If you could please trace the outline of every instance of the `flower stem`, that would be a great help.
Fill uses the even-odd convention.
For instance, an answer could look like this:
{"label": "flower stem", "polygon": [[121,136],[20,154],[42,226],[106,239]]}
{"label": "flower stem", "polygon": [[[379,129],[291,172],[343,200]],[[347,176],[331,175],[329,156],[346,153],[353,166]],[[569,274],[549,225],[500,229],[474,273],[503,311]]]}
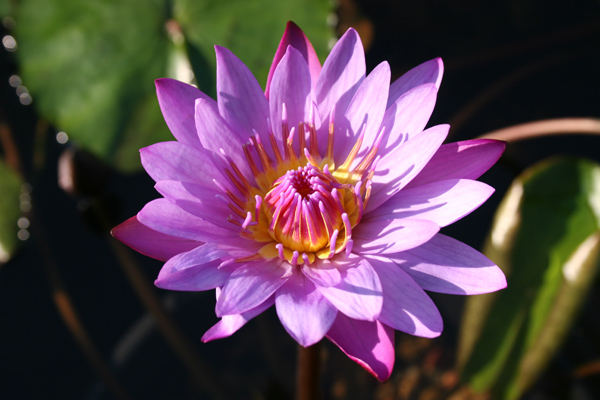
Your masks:
{"label": "flower stem", "polygon": [[553,119],[537,121],[516,125],[490,132],[479,137],[479,138],[496,139],[512,142],[539,137],[564,134],[581,134],[600,135],[600,119],[590,118],[562,118],[560,119]]}
{"label": "flower stem", "polygon": [[296,400],[315,400],[320,398],[319,387],[320,363],[320,342],[309,347],[298,346],[297,361],[296,390]]}

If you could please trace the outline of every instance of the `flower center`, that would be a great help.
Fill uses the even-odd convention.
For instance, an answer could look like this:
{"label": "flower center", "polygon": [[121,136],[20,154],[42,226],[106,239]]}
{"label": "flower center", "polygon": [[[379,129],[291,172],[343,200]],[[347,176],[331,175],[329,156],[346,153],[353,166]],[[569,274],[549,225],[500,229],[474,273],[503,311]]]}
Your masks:
{"label": "flower center", "polygon": [[338,191],[342,186],[330,175],[326,174],[311,163],[296,170],[290,170],[274,182],[271,189],[264,198],[262,206],[269,222],[269,233],[272,238],[290,250],[302,252],[315,252],[327,246],[333,232],[340,229],[343,225],[342,215],[345,211],[341,202]]}

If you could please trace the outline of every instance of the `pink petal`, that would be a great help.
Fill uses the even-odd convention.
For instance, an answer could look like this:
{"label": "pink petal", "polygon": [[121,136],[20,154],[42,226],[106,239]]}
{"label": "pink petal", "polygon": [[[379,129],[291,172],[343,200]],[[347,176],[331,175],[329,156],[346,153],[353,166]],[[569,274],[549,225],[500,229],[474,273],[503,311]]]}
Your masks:
{"label": "pink petal", "polygon": [[440,227],[446,226],[462,218],[477,208],[490,197],[495,190],[485,183],[463,179],[451,179],[427,184],[413,188],[403,189],[381,206],[364,216],[362,220],[391,219],[400,219],[407,218],[427,220],[435,222]]}
{"label": "pink petal", "polygon": [[490,139],[477,139],[446,144],[442,145],[431,159],[425,168],[409,183],[407,187],[413,187],[440,180],[455,179],[476,179],[489,169],[500,157],[504,151],[506,146],[506,142]]}
{"label": "pink petal", "polygon": [[243,146],[248,140],[252,133],[235,129],[219,114],[217,109],[213,107],[203,99],[197,99],[195,107],[195,124],[199,139],[203,147],[217,154],[222,154],[223,152],[232,159],[240,161],[235,164],[247,179],[253,179],[253,175],[245,159]]}
{"label": "pink petal", "polygon": [[391,74],[388,62],[382,62],[364,79],[344,113],[344,118],[336,120],[334,144],[334,159],[339,166],[343,163],[356,141],[364,125],[364,137],[363,141],[364,153],[368,151],[377,137],[386,108],[388,90]]}
{"label": "pink petal", "polygon": [[271,297],[258,306],[248,311],[241,314],[229,315],[223,316],[220,321],[208,330],[201,338],[202,342],[206,343],[206,342],[231,336],[234,333],[247,323],[250,320],[261,313],[266,310],[274,304],[274,296]]}
{"label": "pink petal", "polygon": [[[215,46],[217,62],[217,93],[219,113],[236,131],[238,125],[250,136],[255,129],[262,136],[269,132],[267,121],[269,117],[269,106],[268,101],[257,81],[248,68],[229,50],[223,47]],[[264,136],[264,141],[268,144],[268,137]]]}
{"label": "pink petal", "polygon": [[140,150],[142,164],[148,174],[157,182],[161,180],[175,180],[194,183],[213,188],[217,188],[213,181],[214,178],[222,182],[228,182],[223,178],[221,170],[214,163],[210,154],[205,149],[196,149],[178,142],[161,142],[144,148]]}
{"label": "pink petal", "polygon": [[405,271],[424,289],[436,292],[455,294],[469,295],[493,292],[506,287],[506,279],[502,271],[490,260],[482,254],[463,243],[441,234],[437,234],[428,242],[418,247],[394,256],[394,260]]}
{"label": "pink petal", "polygon": [[435,222],[424,220],[398,219],[388,219],[386,220],[366,220],[361,222],[352,232],[353,246],[353,252],[359,254],[392,254],[410,249],[418,246],[426,242],[434,236],[439,230],[439,226]]}
{"label": "pink petal", "polygon": [[192,250],[203,243],[194,240],[184,239],[175,236],[171,236],[151,229],[139,222],[135,215],[112,229],[111,234],[116,238],[133,249],[147,256],[163,261],[165,261],[178,254]]}
{"label": "pink petal", "polygon": [[290,21],[286,24],[286,28],[276,52],[272,63],[270,69],[267,80],[265,93],[268,99],[269,97],[270,87],[274,72],[281,59],[282,59],[287,50],[288,46],[291,46],[300,52],[300,53],[308,65],[312,82],[311,86],[315,88],[321,69],[321,65],[317,55],[311,43],[300,28],[294,23]]}
{"label": "pink petal", "polygon": [[345,354],[364,368],[380,381],[384,381],[390,378],[393,367],[395,358],[394,339],[394,330],[378,321],[371,322],[352,319],[338,312],[336,320],[329,332],[327,333],[327,337],[342,350]]}
{"label": "pink petal", "polygon": [[194,108],[195,100],[199,98],[205,100],[210,107],[216,109],[217,105],[215,101],[196,88],[192,86],[176,80],[163,78],[155,81],[158,100],[161,109],[166,123],[175,138],[180,142],[195,147],[199,147],[199,142],[195,131],[194,116]]}
{"label": "pink petal", "polygon": [[378,149],[378,154],[382,157],[395,150],[400,145],[416,135],[421,133],[425,127],[433,111],[436,102],[437,88],[432,84],[423,84],[408,91],[398,98],[396,102],[390,105],[385,114],[382,125],[386,128],[386,133]]}
{"label": "pink petal", "polygon": [[312,265],[303,264],[301,272],[315,284],[318,286],[322,286],[327,287],[336,285],[341,282],[342,277],[335,263],[334,263],[329,260],[321,260],[317,258]]}
{"label": "pink petal", "polygon": [[170,259],[162,268],[155,282],[156,286],[163,289],[185,291],[202,291],[216,288],[225,284],[232,271],[232,268],[218,268],[222,262],[221,258],[231,259],[231,255],[226,250],[222,250],[213,244],[206,244],[186,253],[182,253]]}
{"label": "pink petal", "polygon": [[413,335],[425,337],[436,337],[440,335],[443,329],[443,322],[440,314],[434,303],[418,284],[405,272],[390,260],[381,258],[370,257],[369,261],[378,274],[382,283],[384,298],[382,310],[378,320],[393,328]]}
{"label": "pink petal", "polygon": [[394,82],[391,85],[389,90],[388,107],[392,104],[402,95],[408,91],[420,85],[427,83],[433,83],[438,90],[440,86],[444,69],[442,59],[439,57],[425,62],[413,68],[404,74]]}
{"label": "pink petal", "polygon": [[446,137],[449,129],[449,125],[439,125],[428,129],[421,134],[412,138],[385,156],[378,162],[375,173],[372,180],[373,184],[372,193],[367,206],[367,210],[373,210],[382,204],[410,182],[427,164],[431,158],[438,149]]}
{"label": "pink petal", "polygon": [[186,212],[201,218],[209,222],[218,226],[226,226],[230,229],[234,230],[240,228],[228,222],[227,218],[233,213],[226,203],[216,197],[224,197],[222,192],[188,182],[170,181],[165,181],[156,182],[155,188],[159,193]]}
{"label": "pink petal", "polygon": [[[315,99],[319,109],[319,113],[324,122],[327,122],[330,112],[335,104],[338,115],[342,116],[356,91],[365,77],[366,69],[364,51],[359,35],[354,29],[350,28],[338,41],[324,63],[315,90]],[[319,145],[320,154],[325,154],[327,144],[325,140],[320,140]],[[327,123],[323,123],[324,129],[328,129]]]}
{"label": "pink petal", "polygon": [[308,66],[301,53],[297,50],[290,46],[276,68],[274,72],[271,84],[269,98],[270,112],[273,131],[280,144],[282,141],[282,110],[285,104],[287,116],[287,123],[290,130],[293,127],[298,128],[299,123],[308,122],[309,106],[310,108],[312,103],[311,92],[311,78]]}
{"label": "pink petal", "polygon": [[222,241],[226,239],[241,240],[237,232],[228,230],[208,222],[183,210],[168,200],[160,198],[147,203],[137,216],[139,222],[154,230],[165,234],[182,238],[205,242]]}
{"label": "pink petal", "polygon": [[380,313],[382,302],[382,295],[381,284],[377,275],[367,260],[356,257],[350,259],[348,264],[342,267],[342,280],[338,285],[327,287],[318,287],[319,291],[341,312],[352,318],[364,320],[374,321]]}
{"label": "pink petal", "polygon": [[301,273],[294,273],[276,293],[275,302],[278,317],[286,330],[300,345],[306,347],[316,343],[322,339],[330,328],[336,318],[337,310],[316,288],[314,284]]}
{"label": "pink petal", "polygon": [[291,274],[291,268],[289,264],[283,263],[278,259],[273,260],[263,260],[249,263],[242,266],[235,271],[225,285],[217,301],[216,310],[217,315],[219,316],[243,313],[261,304],[286,282]]}

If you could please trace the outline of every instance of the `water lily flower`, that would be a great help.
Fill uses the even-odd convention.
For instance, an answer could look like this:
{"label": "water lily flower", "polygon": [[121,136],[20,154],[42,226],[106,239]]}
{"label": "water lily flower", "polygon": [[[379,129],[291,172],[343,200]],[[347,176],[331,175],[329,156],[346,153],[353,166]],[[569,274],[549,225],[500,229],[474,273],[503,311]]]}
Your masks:
{"label": "water lily flower", "polygon": [[439,233],[440,229],[472,212],[492,194],[493,188],[475,180],[497,161],[504,149],[503,141],[477,140],[443,144],[450,126],[441,125],[425,128],[434,106],[443,70],[441,58],[417,66],[390,85],[390,66],[384,61],[366,75],[364,52],[358,33],[351,28],[339,39],[322,66],[309,40],[297,26],[289,22],[274,57],[264,92],[248,68],[230,50],[216,45],[217,101],[190,85],[168,79],[156,80],[158,98],[164,118],[176,141],[157,143],[141,150],[141,161],[162,197],[150,202],[135,216],[112,230],[115,237],[143,254],[166,262],[154,284],[163,289],[191,291],[217,290],[216,313],[221,319],[201,339],[207,341],[230,336],[255,316],[274,305],[282,325],[301,346],[311,346],[326,337],[381,381],[390,377],[394,361],[394,329],[424,337],[437,337],[444,327],[439,312],[424,290],[455,294],[481,294],[506,287],[505,275],[489,259],[465,244]]}

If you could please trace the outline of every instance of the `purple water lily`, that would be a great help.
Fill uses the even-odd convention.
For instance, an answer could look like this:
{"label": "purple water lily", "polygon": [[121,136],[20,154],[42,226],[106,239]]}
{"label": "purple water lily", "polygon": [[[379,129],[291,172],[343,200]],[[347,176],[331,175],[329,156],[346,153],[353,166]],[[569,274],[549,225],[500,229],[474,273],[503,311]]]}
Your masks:
{"label": "purple water lily", "polygon": [[289,22],[273,61],[264,93],[247,67],[227,49],[217,46],[217,102],[190,85],[168,79],[156,80],[157,94],[164,118],[177,141],[160,143],[141,149],[142,164],[163,197],[150,202],[137,215],[113,229],[114,236],[139,252],[166,262],[155,283],[163,289],[195,291],[217,289],[216,315],[222,319],[202,336],[204,341],[227,337],[273,304],[285,329],[301,346],[309,346],[326,337],[381,381],[390,377],[394,361],[394,329],[425,337],[437,337],[444,327],[439,312],[424,290],[455,294],[475,294],[491,292],[506,287],[505,275],[489,259],[466,245],[439,233],[439,229],[461,218],[480,206],[493,192],[493,188],[475,180],[497,161],[504,149],[503,141],[475,140],[442,145],[450,126],[440,125],[423,130],[433,110],[443,70],[441,58],[417,66],[390,85],[390,66],[384,61],[367,76],[362,44],[356,31],[350,28],[337,42],[322,67],[310,42],[297,26]]}

